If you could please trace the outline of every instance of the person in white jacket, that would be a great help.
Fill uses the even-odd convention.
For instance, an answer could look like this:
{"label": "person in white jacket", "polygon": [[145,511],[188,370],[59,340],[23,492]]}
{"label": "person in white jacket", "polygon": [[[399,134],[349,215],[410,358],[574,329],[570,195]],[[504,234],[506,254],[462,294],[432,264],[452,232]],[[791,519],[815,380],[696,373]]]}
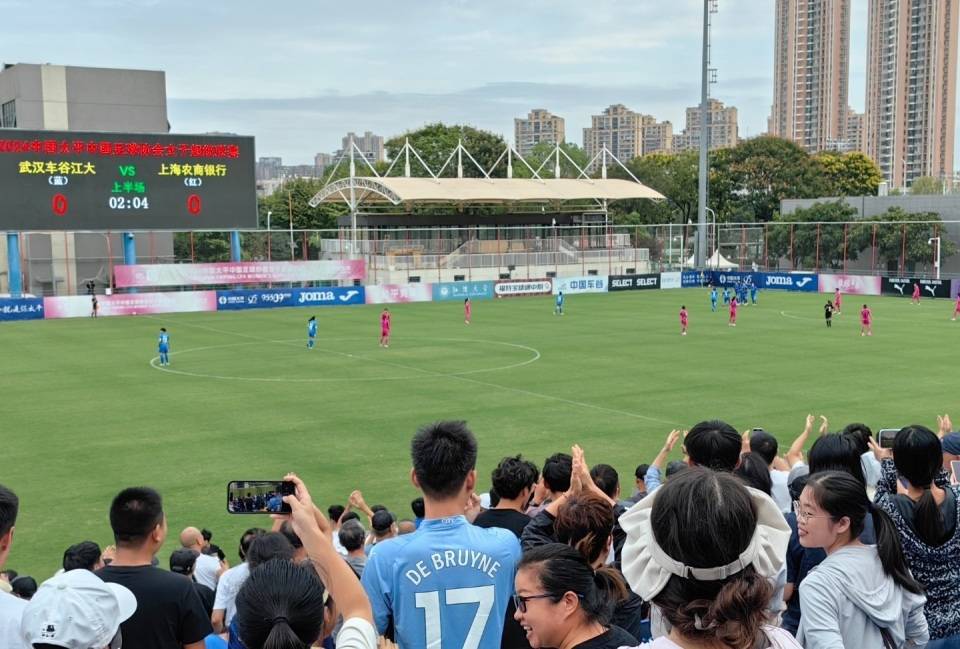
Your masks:
{"label": "person in white jacket", "polygon": [[[806,649],[863,649],[924,647],[929,639],[928,629],[923,607],[926,600],[921,586],[912,576],[904,560],[896,528],[888,515],[868,500],[863,483],[846,473],[829,471],[812,475],[794,507],[797,516],[799,539],[804,548],[824,548],[828,557],[809,573],[800,586],[801,618],[797,638]],[[877,540],[877,545],[865,545],[858,539],[868,512],[872,517]]]}

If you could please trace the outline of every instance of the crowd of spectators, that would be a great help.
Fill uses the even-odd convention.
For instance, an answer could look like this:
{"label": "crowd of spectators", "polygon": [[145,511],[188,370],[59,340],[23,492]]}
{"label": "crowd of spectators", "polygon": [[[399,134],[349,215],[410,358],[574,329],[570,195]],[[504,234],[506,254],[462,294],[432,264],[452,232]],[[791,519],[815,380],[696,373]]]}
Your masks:
{"label": "crowd of spectators", "polygon": [[[919,424],[904,427],[882,448],[867,425],[856,423],[831,433],[828,420],[810,415],[785,453],[772,433],[757,427],[741,433],[721,420],[669,432],[658,454],[638,466],[626,486],[612,465],[588,463],[579,445],[550,455],[540,467],[520,455],[503,457],[491,474],[488,491],[478,495],[477,440],[463,421],[441,421],[419,429],[411,442],[412,482],[423,495],[411,503],[411,518],[401,518],[381,505],[368,506],[360,490],[322,512],[299,475],[285,475],[295,492],[282,498],[290,513],[274,513],[240,535],[237,564],[231,567],[207,529],[183,528],[165,570],[156,559],[169,534],[162,496],[148,486],[122,489],[108,506],[114,544],[103,548],[90,540],[69,545],[55,574],[36,577],[0,570],[0,649],[191,649],[422,648],[695,649],[960,648],[960,491],[950,463],[960,461],[960,437],[947,416],[937,418],[936,432]],[[12,489],[0,485],[0,569],[6,567],[21,503]]]}

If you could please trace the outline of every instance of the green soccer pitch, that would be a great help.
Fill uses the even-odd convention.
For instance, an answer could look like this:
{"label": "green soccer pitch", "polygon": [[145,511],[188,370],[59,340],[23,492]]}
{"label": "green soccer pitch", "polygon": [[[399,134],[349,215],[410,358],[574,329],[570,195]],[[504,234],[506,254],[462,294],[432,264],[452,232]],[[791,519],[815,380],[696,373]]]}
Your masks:
{"label": "green soccer pitch", "polygon": [[[272,310],[7,323],[0,326],[1,482],[17,491],[22,503],[9,567],[44,580],[56,570],[67,545],[89,539],[104,546],[112,542],[107,515],[111,499],[123,486],[150,485],[162,493],[171,531],[160,560],[163,567],[182,527],[207,526],[235,565],[237,540],[245,527],[271,525],[267,517],[226,514],[226,485],[229,480],[277,479],[294,470],[306,480],[318,505],[345,504],[351,490],[360,488],[369,504],[384,503],[401,518],[410,517],[409,440],[419,425],[439,419],[465,419],[479,440],[478,491],[489,490],[489,471],[505,455],[522,453],[540,466],[547,455],[581,443],[589,463],[609,462],[619,471],[624,491],[630,493],[635,465],[651,461],[672,427],[687,428],[705,418],[722,418],[741,430],[762,426],[779,437],[783,450],[800,430],[807,413],[828,415],[832,431],[859,420],[875,429],[921,423],[935,429],[936,413],[957,412],[952,347],[960,338],[960,322],[950,322],[953,302],[925,300],[918,308],[907,299],[867,297],[874,314],[874,337],[860,338],[858,310],[865,298],[845,296],[843,313],[828,330],[823,319],[825,296],[762,291],[759,305],[740,307],[737,328],[728,327],[726,309],[711,314],[706,289],[567,295],[564,317],[553,315],[553,297],[475,302],[472,325],[465,326],[460,302],[393,305],[393,337],[389,349],[378,348],[380,306]],[[171,367],[156,367],[156,336],[161,325],[170,330]],[[315,314],[320,324],[316,350],[306,350],[306,318]],[[684,303],[690,314],[690,334],[681,338],[678,313]]]}

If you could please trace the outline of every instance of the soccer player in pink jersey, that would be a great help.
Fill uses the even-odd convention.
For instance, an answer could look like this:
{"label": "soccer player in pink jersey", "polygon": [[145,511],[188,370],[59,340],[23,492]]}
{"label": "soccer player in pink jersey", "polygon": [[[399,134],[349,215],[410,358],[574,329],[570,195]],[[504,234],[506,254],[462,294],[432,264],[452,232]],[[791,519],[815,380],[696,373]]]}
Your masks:
{"label": "soccer player in pink jersey", "polygon": [[841,303],[841,292],[838,287],[835,292],[834,302],[833,309],[835,315],[840,315]]}
{"label": "soccer player in pink jersey", "polygon": [[391,315],[388,308],[385,307],[381,314],[380,321],[381,325],[380,346],[385,347],[389,347],[389,342],[391,327]]}
{"label": "soccer player in pink jersey", "polygon": [[919,305],[920,301],[921,294],[920,287],[919,283],[915,282],[912,295],[912,303]]}
{"label": "soccer player in pink jersey", "polygon": [[469,325],[471,321],[472,305],[468,297],[464,301],[464,310],[465,324]]}
{"label": "soccer player in pink jersey", "polygon": [[960,294],[959,292],[956,298],[955,310],[952,319],[954,321],[958,320],[957,319],[958,314],[960,314]]}
{"label": "soccer player in pink jersey", "polygon": [[861,317],[861,336],[872,336],[872,313],[868,306],[865,303],[860,313]]}
{"label": "soccer player in pink jersey", "polygon": [[685,305],[683,305],[680,311],[681,335],[687,335],[688,317],[688,313],[686,309]]}
{"label": "soccer player in pink jersey", "polygon": [[736,326],[736,322],[737,312],[738,303],[735,294],[730,300],[728,325],[734,327]]}

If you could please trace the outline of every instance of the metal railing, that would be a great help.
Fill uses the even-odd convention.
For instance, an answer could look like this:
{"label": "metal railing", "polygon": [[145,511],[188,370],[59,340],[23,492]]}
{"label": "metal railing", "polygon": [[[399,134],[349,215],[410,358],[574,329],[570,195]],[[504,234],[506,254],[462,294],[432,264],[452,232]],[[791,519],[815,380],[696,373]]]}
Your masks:
{"label": "metal railing", "polygon": [[[368,282],[399,281],[392,272],[441,278],[481,271],[494,275],[553,272],[561,276],[592,272],[652,272],[692,267],[695,225],[614,225],[489,227],[359,228],[355,242],[350,229],[240,232],[242,260],[272,261],[362,258],[366,263]],[[830,272],[877,275],[909,273],[914,276],[960,275],[960,222],[889,222],[857,221],[845,223],[710,224],[708,231],[708,266],[764,270]],[[113,268],[123,262],[120,233],[100,232],[26,233],[19,239],[24,291],[40,295],[82,294],[90,280],[101,290],[112,285]],[[231,258],[230,232],[136,232],[137,264],[230,262]],[[6,250],[0,250],[0,294],[6,290]]]}

